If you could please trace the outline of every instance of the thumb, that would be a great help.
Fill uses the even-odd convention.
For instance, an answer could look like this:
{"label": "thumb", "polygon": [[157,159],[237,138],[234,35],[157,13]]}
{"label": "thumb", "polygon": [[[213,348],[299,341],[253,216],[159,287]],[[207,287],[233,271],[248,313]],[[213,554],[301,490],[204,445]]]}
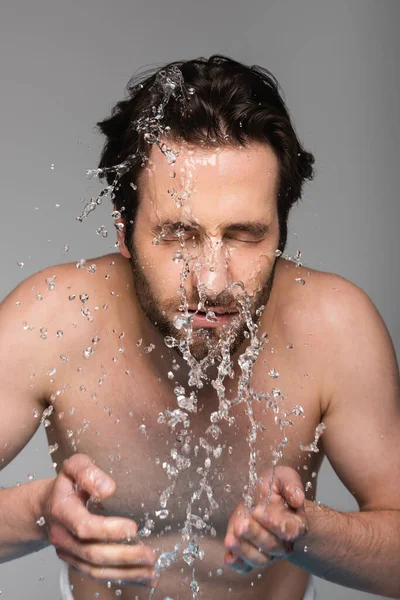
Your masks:
{"label": "thumb", "polygon": [[87,455],[81,454],[76,454],[65,460],[63,466],[63,472],[77,484],[79,488],[85,492],[90,496],[96,497],[100,501],[114,494],[116,487],[114,480],[107,474],[94,464],[92,460]]}
{"label": "thumb", "polygon": [[292,508],[297,509],[304,505],[305,495],[303,484],[299,475],[295,470],[290,467],[282,467],[278,470],[278,468],[275,475],[275,483],[279,492],[284,499]]}

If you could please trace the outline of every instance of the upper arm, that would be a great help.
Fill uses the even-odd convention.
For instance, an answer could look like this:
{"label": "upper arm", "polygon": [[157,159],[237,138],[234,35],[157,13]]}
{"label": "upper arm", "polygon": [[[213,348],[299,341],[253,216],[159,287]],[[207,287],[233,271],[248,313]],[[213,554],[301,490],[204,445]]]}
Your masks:
{"label": "upper arm", "polygon": [[400,409],[399,376],[395,353],[387,328],[371,300],[357,287],[342,279],[336,278],[338,291],[334,302],[326,307],[329,312],[329,324],[326,338],[329,343],[330,360],[328,365],[325,389],[329,402],[327,411],[323,418],[327,428],[322,438],[322,443],[327,456],[338,476],[357,501],[361,510],[386,509],[400,509]]}
{"label": "upper arm", "polygon": [[40,336],[40,329],[46,322],[44,314],[48,307],[44,303],[46,298],[37,301],[35,287],[39,283],[43,284],[45,275],[38,273],[21,284],[0,303],[0,465],[0,469],[6,466],[24,447],[39,427],[40,421],[37,411],[41,412],[44,408],[45,378],[44,369],[46,348]]}

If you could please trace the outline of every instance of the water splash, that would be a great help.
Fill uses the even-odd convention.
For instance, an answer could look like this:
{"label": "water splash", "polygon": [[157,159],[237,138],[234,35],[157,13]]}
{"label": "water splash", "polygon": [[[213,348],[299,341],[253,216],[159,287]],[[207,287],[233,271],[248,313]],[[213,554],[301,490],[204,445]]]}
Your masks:
{"label": "water splash", "polygon": [[319,452],[319,448],[317,446],[318,443],[320,438],[324,432],[326,430],[327,426],[324,422],[321,422],[316,428],[315,433],[314,440],[311,444],[307,445],[304,445],[300,444],[300,449],[303,451],[318,453]]}
{"label": "water splash", "polygon": [[[202,266],[187,248],[184,229],[176,231],[180,247],[171,257],[172,261],[181,266],[179,287],[180,313],[172,321],[180,336],[165,336],[166,347],[177,349],[188,367],[187,389],[182,385],[175,385],[174,392],[177,407],[160,413],[156,422],[169,428],[179,440],[169,451],[169,457],[160,463],[168,479],[168,484],[159,497],[160,508],[155,511],[155,518],[162,520],[169,516],[168,504],[176,489],[178,479],[192,464],[193,456],[204,455],[203,465],[196,470],[198,478],[186,509],[186,516],[181,532],[181,538],[172,551],[161,553],[154,568],[159,576],[176,563],[179,555],[192,570],[190,588],[193,600],[199,599],[200,587],[195,576],[196,564],[204,559],[205,553],[200,541],[207,535],[215,538],[216,532],[210,519],[219,508],[212,485],[213,462],[221,457],[224,451],[232,454],[232,448],[220,443],[223,421],[232,426],[235,421],[232,409],[242,403],[249,422],[248,445],[249,449],[248,468],[248,480],[243,492],[243,499],[247,510],[251,512],[255,506],[256,490],[260,482],[257,470],[256,442],[261,426],[254,415],[254,403],[263,403],[266,410],[273,411],[275,423],[279,426],[282,436],[272,455],[272,466],[265,505],[270,501],[275,471],[288,443],[287,429],[295,425],[294,417],[300,417],[305,412],[300,405],[287,412],[282,409],[283,394],[275,387],[270,393],[257,392],[251,387],[254,365],[267,341],[267,333],[260,334],[252,315],[252,301],[240,281],[234,282],[227,291],[235,291],[239,320],[246,325],[247,346],[236,362],[240,370],[236,397],[230,401],[226,395],[226,380],[234,377],[234,366],[231,354],[231,347],[235,337],[235,326],[223,327],[218,341],[211,343],[206,330],[196,332],[197,336],[203,335],[209,353],[198,361],[191,353],[193,338],[193,319],[199,311],[205,312],[208,323],[218,323],[218,316],[211,310],[206,310],[206,289],[200,282],[199,272]],[[185,110],[187,96],[193,95],[194,89],[185,89],[182,73],[176,66],[157,74],[151,91],[154,99],[133,126],[147,143],[158,148],[172,167],[180,154],[162,140],[170,132],[164,118],[166,108],[171,99],[181,103],[181,110]],[[116,166],[86,171],[90,179],[113,174],[115,179],[98,194],[87,202],[77,220],[82,222],[107,198],[113,201],[122,177],[130,170],[135,161],[140,160],[144,167],[147,156],[133,154]],[[191,419],[196,418],[198,407],[197,392],[204,387],[205,382],[210,383],[218,398],[218,408],[210,416],[210,423],[204,435],[195,440],[190,429]],[[196,275],[199,300],[197,311],[189,311],[185,285],[192,269]],[[190,195],[189,190],[178,191],[174,186],[167,191],[178,208],[182,207]],[[138,533],[142,537],[150,537],[155,527],[154,519],[145,512],[145,523]],[[307,446],[299,446],[304,451],[318,452],[317,443],[326,426],[322,423],[317,427],[314,442]],[[116,222],[123,217],[123,207],[111,214],[116,229],[123,232],[124,224]],[[83,293],[80,297],[82,316],[91,317],[87,304],[88,297]],[[159,246],[169,231],[165,226],[153,240],[153,246]],[[172,380],[179,366],[174,360],[166,378]],[[83,355],[88,360],[95,351],[94,344],[84,350]],[[283,257],[295,261],[296,267],[301,268],[299,249],[293,257]],[[95,232],[107,238],[107,229],[102,225]],[[280,374],[272,368],[268,375],[275,381]],[[216,367],[216,376],[211,381],[208,374],[212,367]],[[154,343],[144,347],[144,353],[149,354],[154,348]],[[75,265],[81,270],[87,265],[84,258]],[[202,499],[207,500],[207,509],[198,510]],[[138,429],[147,436],[146,425],[142,424]],[[305,280],[299,277],[294,280],[300,285],[305,285]],[[89,273],[95,273],[95,264],[86,268]],[[260,307],[255,315],[261,317],[264,307]],[[228,494],[232,487],[225,483],[224,489]],[[282,251],[275,250],[275,258],[282,256]],[[149,594],[151,599],[155,591],[154,587]],[[132,181],[131,185],[134,191],[137,187]],[[135,344],[140,348],[142,339]],[[176,178],[175,170],[171,177]]]}
{"label": "water splash", "polygon": [[[157,74],[151,90],[157,104],[150,103],[149,107],[143,113],[141,117],[134,122],[133,126],[138,133],[142,133],[145,141],[151,145],[157,146],[167,160],[169,165],[174,165],[177,159],[178,153],[161,140],[169,131],[169,127],[163,123],[165,109],[171,98],[181,103],[183,111],[187,106],[187,93],[185,89],[182,73],[176,66],[167,69],[161,71]],[[82,222],[106,199],[113,201],[121,178],[130,170],[137,159],[141,159],[142,165],[146,164],[147,158],[146,153],[131,154],[126,160],[115,166],[87,170],[88,179],[101,178],[109,174],[114,174],[115,176],[111,184],[102,189],[98,195],[89,199],[83,208],[81,213],[75,220]],[[107,237],[106,228],[97,230],[103,237]],[[178,205],[183,201],[178,194],[175,200]],[[137,189],[136,184],[131,183],[132,189]],[[121,218],[120,212],[118,216],[113,218]]]}

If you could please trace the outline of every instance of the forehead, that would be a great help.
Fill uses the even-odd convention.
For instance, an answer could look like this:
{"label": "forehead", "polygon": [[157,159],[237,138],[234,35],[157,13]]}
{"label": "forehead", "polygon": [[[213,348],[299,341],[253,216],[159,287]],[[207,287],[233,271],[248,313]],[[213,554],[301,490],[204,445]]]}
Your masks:
{"label": "forehead", "polygon": [[[168,164],[167,159],[158,147],[153,146],[149,155],[149,160],[141,174],[140,182],[141,190],[141,209],[145,211],[150,219],[155,216],[162,219],[182,217],[186,210],[196,214],[200,220],[209,216],[211,211],[218,218],[223,213],[229,213],[246,210],[246,214],[251,217],[250,213],[275,207],[279,165],[275,153],[268,144],[250,143],[246,146],[224,147],[220,148],[212,147],[207,148],[169,142],[167,144],[177,156],[175,164]],[[183,199],[182,208],[176,200],[179,196]]]}

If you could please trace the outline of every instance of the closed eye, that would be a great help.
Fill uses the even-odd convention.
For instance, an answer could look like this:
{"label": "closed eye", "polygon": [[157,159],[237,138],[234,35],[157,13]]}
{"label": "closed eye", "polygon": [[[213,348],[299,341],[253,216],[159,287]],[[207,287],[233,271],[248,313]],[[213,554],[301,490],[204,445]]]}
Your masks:
{"label": "closed eye", "polygon": [[257,239],[244,239],[243,237],[236,235],[226,235],[225,238],[227,239],[236,241],[246,243],[256,244],[261,242],[265,238]]}

